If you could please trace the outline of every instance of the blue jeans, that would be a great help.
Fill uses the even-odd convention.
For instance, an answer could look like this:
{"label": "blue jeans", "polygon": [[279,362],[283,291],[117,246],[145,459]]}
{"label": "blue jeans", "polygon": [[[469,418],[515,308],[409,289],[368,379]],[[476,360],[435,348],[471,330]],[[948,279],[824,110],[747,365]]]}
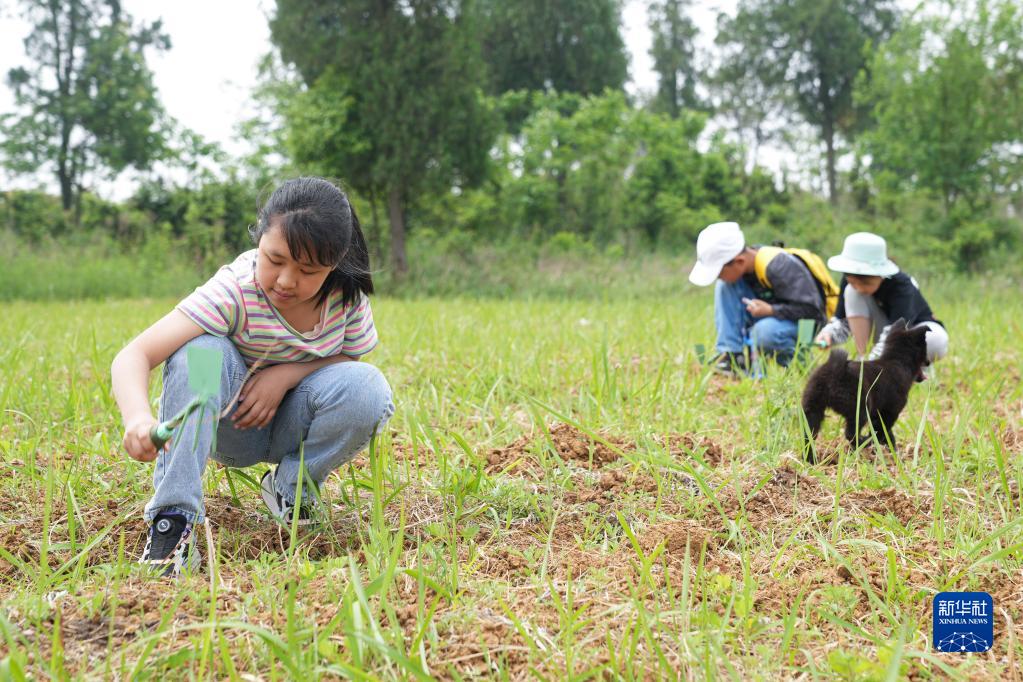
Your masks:
{"label": "blue jeans", "polygon": [[715,322],[717,333],[715,348],[718,353],[727,352],[740,353],[746,344],[751,345],[759,351],[776,355],[783,363],[790,359],[797,341],[798,325],[796,321],[773,317],[753,318],[747,311],[742,298],[754,299],[755,294],[745,279],[741,278],[734,283],[730,284],[718,279],[715,288]]}
{"label": "blue jeans", "polygon": [[[264,428],[236,429],[228,416],[218,422],[215,460],[229,467],[244,467],[263,462],[279,465],[275,478],[277,492],[293,503],[299,474],[299,446],[304,443],[304,464],[310,477],[318,485],[333,471],[353,458],[394,412],[389,384],[375,366],[360,362],[342,362],[320,368],[310,374],[284,396],[272,421]],[[160,512],[181,514],[194,523],[201,523],[205,515],[201,477],[211,450],[214,426],[209,408],[201,418],[199,409],[192,413],[175,432],[169,451],[159,454],[154,473],[155,492],[144,511],[145,520],[150,521]],[[243,384],[247,369],[235,346],[225,337],[201,335],[182,346],[165,362],[159,419],[163,421],[181,410],[194,396],[188,385],[186,347],[191,344],[222,350],[221,389],[215,403],[221,412]]]}

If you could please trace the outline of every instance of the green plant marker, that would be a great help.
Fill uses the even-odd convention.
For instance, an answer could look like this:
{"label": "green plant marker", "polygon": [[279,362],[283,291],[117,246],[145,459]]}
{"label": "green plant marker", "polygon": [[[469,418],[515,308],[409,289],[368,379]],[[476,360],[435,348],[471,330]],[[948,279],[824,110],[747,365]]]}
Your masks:
{"label": "green plant marker", "polygon": [[811,319],[799,319],[797,325],[797,346],[801,346],[806,347],[814,344],[813,338],[813,334],[815,326],[815,321]]}
{"label": "green plant marker", "polygon": [[701,365],[706,363],[706,348],[704,344],[698,343],[694,345],[694,350],[698,361]]}
{"label": "green plant marker", "polygon": [[191,401],[174,417],[155,426],[150,431],[150,437],[155,447],[159,450],[167,443],[174,431],[193,410],[207,403],[219,393],[223,355],[222,350],[190,346],[186,350],[189,388],[195,393],[195,398]]}

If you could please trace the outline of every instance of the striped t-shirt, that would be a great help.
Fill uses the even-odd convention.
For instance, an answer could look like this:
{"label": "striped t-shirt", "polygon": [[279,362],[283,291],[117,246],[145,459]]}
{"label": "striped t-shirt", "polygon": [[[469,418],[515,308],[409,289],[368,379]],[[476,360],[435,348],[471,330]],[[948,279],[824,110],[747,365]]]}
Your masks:
{"label": "striped t-shirt", "polygon": [[211,279],[178,304],[177,308],[210,334],[227,337],[234,343],[248,366],[261,359],[267,364],[308,361],[339,354],[356,357],[367,353],[376,346],[378,339],[368,298],[364,294],[356,304],[347,306],[342,303],[342,292],[336,290],[329,295],[322,309],[320,321],[312,331],[303,333],[293,329],[269,301],[257,282],[255,273],[257,249],[242,253],[233,263],[221,267]]}

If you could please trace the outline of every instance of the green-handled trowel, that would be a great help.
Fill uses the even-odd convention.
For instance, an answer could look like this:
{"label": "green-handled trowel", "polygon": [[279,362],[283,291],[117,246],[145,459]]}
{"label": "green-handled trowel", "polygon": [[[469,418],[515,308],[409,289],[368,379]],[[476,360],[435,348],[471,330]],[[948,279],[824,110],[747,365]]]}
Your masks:
{"label": "green-handled trowel", "polygon": [[223,354],[220,349],[189,346],[186,350],[189,388],[195,393],[195,397],[180,412],[170,419],[152,427],[150,437],[155,447],[160,450],[172,436],[174,431],[191,412],[215,398],[220,391],[221,373]]}

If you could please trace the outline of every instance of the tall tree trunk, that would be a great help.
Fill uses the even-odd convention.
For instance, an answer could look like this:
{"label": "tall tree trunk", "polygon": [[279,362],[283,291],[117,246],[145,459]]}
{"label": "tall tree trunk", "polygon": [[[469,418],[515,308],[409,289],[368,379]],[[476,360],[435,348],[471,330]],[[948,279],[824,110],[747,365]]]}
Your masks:
{"label": "tall tree trunk", "polygon": [[[562,224],[561,228],[573,232],[577,231],[576,225],[569,220],[568,215],[568,201],[565,188],[566,184],[566,172],[561,169],[555,168],[553,172],[557,187],[557,199],[559,214]],[[555,227],[555,231],[560,228]],[[542,226],[546,228],[551,226]]]}
{"label": "tall tree trunk", "polygon": [[[67,7],[69,24],[66,36],[62,36],[61,25],[60,3],[50,1],[48,5],[54,33],[54,64],[59,96],[57,103],[60,116],[60,126],[61,140],[58,155],[58,177],[61,188],[62,207],[65,212],[71,210],[74,199],[74,184],[76,177],[76,167],[70,146],[71,133],[74,126],[74,115],[70,112],[71,94],[75,56],[74,50],[77,33],[78,6],[74,3]],[[61,37],[66,37],[66,42]]]}
{"label": "tall tree trunk", "polygon": [[61,192],[62,206],[65,212],[71,210],[73,203],[73,179],[66,168],[66,161],[59,161],[57,171]]}
{"label": "tall tree trunk", "polygon": [[836,179],[834,139],[834,128],[832,120],[828,119],[823,123],[823,134],[826,146],[827,168],[827,177],[829,198],[831,205],[836,205],[838,200],[836,188]]}
{"label": "tall tree trunk", "polygon": [[753,124],[753,143],[752,156],[750,170],[751,174],[756,167],[758,162],[760,148],[766,136],[766,135],[760,122]]}
{"label": "tall tree trunk", "polygon": [[83,187],[79,184],[75,184],[74,205],[74,224],[76,229],[81,227],[82,207],[82,201]]}
{"label": "tall tree trunk", "polygon": [[405,219],[400,190],[392,188],[388,192],[387,200],[390,229],[391,255],[396,277],[401,278],[408,273],[408,267],[405,240]]}
{"label": "tall tree trunk", "polygon": [[372,234],[370,235],[369,244],[371,248],[372,257],[378,261],[384,258],[383,237],[380,223],[377,196],[376,192],[370,192],[369,199],[371,208]]}
{"label": "tall tree trunk", "polygon": [[664,97],[668,115],[673,119],[677,119],[679,116],[677,73],[674,70],[665,78],[666,82],[662,90],[662,96]]}

